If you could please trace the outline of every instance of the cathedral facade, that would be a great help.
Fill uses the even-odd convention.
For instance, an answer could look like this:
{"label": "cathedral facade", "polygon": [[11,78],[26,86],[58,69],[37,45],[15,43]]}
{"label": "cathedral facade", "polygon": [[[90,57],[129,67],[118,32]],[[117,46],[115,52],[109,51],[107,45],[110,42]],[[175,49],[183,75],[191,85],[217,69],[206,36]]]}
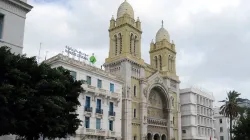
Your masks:
{"label": "cathedral facade", "polygon": [[179,85],[180,83],[179,78],[176,73],[176,56],[175,43],[171,43],[168,31],[162,26],[157,33],[155,40],[151,42],[149,51],[150,55],[150,64],[145,63],[141,56],[141,34],[142,36],[141,22],[138,17],[135,21],[133,7],[125,0],[118,9],[116,20],[113,16],[110,22],[109,33],[110,41],[109,56],[106,58],[104,66],[106,71],[112,74],[122,77],[124,82],[122,94],[122,131],[122,140],[181,140],[181,121],[180,108]]}

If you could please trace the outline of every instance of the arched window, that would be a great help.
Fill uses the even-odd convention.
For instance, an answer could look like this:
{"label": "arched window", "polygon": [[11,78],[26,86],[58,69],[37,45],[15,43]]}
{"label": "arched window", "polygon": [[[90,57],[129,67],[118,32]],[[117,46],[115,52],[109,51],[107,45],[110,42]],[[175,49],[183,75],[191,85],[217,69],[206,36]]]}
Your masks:
{"label": "arched window", "polygon": [[154,57],[155,64],[155,68],[159,67],[157,65],[157,56]]}
{"label": "arched window", "polygon": [[122,36],[120,32],[119,34],[120,46],[120,53],[119,51],[120,55],[122,51]]}
{"label": "arched window", "polygon": [[170,72],[171,69],[171,58],[169,54],[168,61],[168,68]]}
{"label": "arched window", "polygon": [[137,136],[134,136],[134,140],[137,140]]}
{"label": "arched window", "polygon": [[136,48],[137,50],[136,46],[137,40],[136,41],[137,37],[138,36],[135,36],[134,41],[134,53],[135,57],[137,53],[136,52]]}
{"label": "arched window", "polygon": [[136,98],[136,93],[137,93],[136,89],[136,85],[134,85],[134,95]]}
{"label": "arched window", "polygon": [[131,34],[130,39],[130,52],[132,55],[132,51],[133,41],[133,34]]}
{"label": "arched window", "polygon": [[162,58],[160,54],[159,56],[159,60],[160,66],[160,70],[162,70]]}
{"label": "arched window", "polygon": [[172,105],[174,108],[174,98],[172,98]]}
{"label": "arched window", "polygon": [[114,36],[115,38],[115,55],[117,55],[118,47],[118,39],[116,35]]}
{"label": "arched window", "polygon": [[135,108],[133,114],[134,112],[134,118],[138,117],[136,115],[136,110]]}
{"label": "arched window", "polygon": [[171,67],[171,71],[174,71],[174,64],[175,66],[174,61],[174,57],[172,57],[171,61],[172,59]]}

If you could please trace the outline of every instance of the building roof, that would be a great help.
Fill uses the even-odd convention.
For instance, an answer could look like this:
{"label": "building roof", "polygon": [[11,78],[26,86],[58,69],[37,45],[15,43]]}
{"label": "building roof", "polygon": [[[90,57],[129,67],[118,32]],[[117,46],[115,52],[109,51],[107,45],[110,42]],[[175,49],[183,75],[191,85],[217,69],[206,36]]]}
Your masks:
{"label": "building roof", "polygon": [[207,91],[204,89],[192,87],[188,88],[182,89],[180,90],[180,94],[192,93],[190,92],[198,94],[199,95],[210,99],[214,101],[215,100],[213,94],[212,93]]}
{"label": "building roof", "polygon": [[165,39],[169,42],[170,42],[170,37],[168,32],[163,26],[163,20],[162,22],[162,26],[158,31],[156,35],[156,37],[155,41],[158,42],[159,42]]}
{"label": "building roof", "polygon": [[44,63],[51,65],[55,64],[59,62],[67,65],[72,65],[70,66],[85,70],[86,71],[90,72],[94,74],[100,75],[107,78],[107,79],[111,79],[122,84],[123,83],[123,79],[121,77],[114,75],[111,74],[101,69],[94,66],[92,66],[82,61],[76,60],[67,56],[66,56],[62,54],[59,54],[55,56],[44,61]]}
{"label": "building roof", "polygon": [[125,0],[120,6],[118,9],[117,14],[117,18],[119,18],[123,16],[124,14],[128,14],[130,17],[134,19],[134,11],[131,5]]}

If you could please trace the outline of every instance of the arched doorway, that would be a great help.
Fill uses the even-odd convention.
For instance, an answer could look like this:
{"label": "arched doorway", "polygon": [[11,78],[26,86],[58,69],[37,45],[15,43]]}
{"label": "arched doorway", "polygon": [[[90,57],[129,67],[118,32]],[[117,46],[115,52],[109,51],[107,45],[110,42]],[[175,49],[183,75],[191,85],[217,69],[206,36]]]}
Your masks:
{"label": "arched doorway", "polygon": [[[150,91],[148,98],[148,109],[147,107],[148,115],[147,120],[149,125],[147,127],[148,134],[150,131],[156,135],[153,135],[153,140],[160,140],[162,137],[158,134],[164,133],[163,134],[168,134],[168,122],[170,121],[169,114],[170,99],[166,89],[161,85],[155,85]],[[166,139],[166,135],[164,135],[163,138],[165,138],[164,140],[166,140]]]}
{"label": "arched doorway", "polygon": [[160,138],[159,134],[155,134],[154,137],[154,139],[152,140],[160,140]]}
{"label": "arched doorway", "polygon": [[147,140],[152,140],[152,135],[153,134],[149,133],[147,135]]}
{"label": "arched doorway", "polygon": [[161,138],[161,140],[167,140],[166,135],[164,133]]}

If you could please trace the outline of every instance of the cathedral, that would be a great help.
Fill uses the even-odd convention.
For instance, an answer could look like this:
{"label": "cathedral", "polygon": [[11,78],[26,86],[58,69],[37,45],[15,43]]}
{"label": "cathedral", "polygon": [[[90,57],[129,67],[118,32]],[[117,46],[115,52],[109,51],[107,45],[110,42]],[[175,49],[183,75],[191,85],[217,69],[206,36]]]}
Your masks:
{"label": "cathedral", "polygon": [[121,124],[122,140],[181,140],[181,124],[179,88],[180,81],[176,73],[176,53],[175,44],[170,41],[170,37],[168,31],[164,28],[163,23],[156,35],[155,40],[150,43],[150,48],[149,52],[150,56],[150,64],[145,63],[141,55],[141,34],[142,36],[141,22],[139,18],[135,19],[134,16],[134,11],[131,5],[125,0],[118,9],[116,20],[113,16],[110,21],[109,34],[110,41],[109,52],[109,56],[105,60],[104,68],[106,72],[122,77],[124,84],[122,90],[122,113]]}

